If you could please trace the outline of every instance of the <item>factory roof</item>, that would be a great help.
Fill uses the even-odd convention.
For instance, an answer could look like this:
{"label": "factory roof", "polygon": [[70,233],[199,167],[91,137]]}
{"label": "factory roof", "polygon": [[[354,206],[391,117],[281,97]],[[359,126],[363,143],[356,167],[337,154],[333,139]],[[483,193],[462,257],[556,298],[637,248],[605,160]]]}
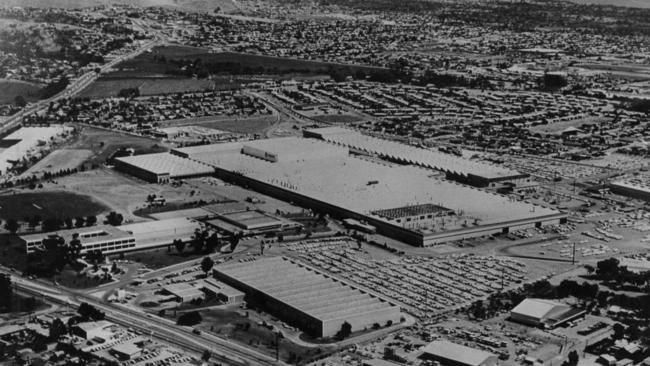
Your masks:
{"label": "factory roof", "polygon": [[271,257],[249,262],[237,262],[216,266],[215,271],[238,281],[296,309],[322,321],[340,319],[358,314],[381,309],[387,309],[395,306],[360,290],[328,277],[312,269],[282,257]]}
{"label": "factory roof", "polygon": [[191,175],[206,174],[212,173],[214,169],[204,164],[167,153],[157,153],[153,154],[137,155],[133,156],[116,158],[116,160],[124,163],[150,172],[158,175],[169,174],[171,178]]}
{"label": "factory roof", "polygon": [[[281,161],[274,163],[243,154],[235,147],[226,151],[219,145],[219,151],[214,153],[203,153],[190,158],[200,159],[208,164],[327,203],[377,219],[397,224],[397,219],[391,221],[387,218],[372,214],[377,211],[429,204],[453,210],[455,215],[439,219],[445,221],[444,225],[422,227],[419,223],[403,220],[398,225],[425,232],[443,231],[470,225],[475,220],[484,225],[560,214],[556,211],[513,199],[512,198],[444,180],[432,178],[430,171],[409,166],[405,166],[337,154],[328,158],[315,161]],[[274,144],[287,145],[300,138],[287,139],[271,139],[264,142],[265,147]],[[328,143],[316,140],[315,144],[309,146],[313,152]],[[346,147],[337,147],[346,152]]]}
{"label": "factory roof", "polygon": [[494,354],[480,350],[443,340],[437,340],[424,347],[423,353],[426,354],[452,361],[465,365],[472,366],[478,366],[485,362],[489,358],[496,357]]}
{"label": "factory roof", "polygon": [[339,127],[326,127],[326,128],[307,130],[310,135],[318,136],[328,142],[357,149],[422,166],[434,169],[457,174],[478,176],[489,179],[499,179],[522,176],[520,172],[483,162],[473,161],[465,158],[413,146],[398,142],[387,140],[365,135],[355,131]]}
{"label": "factory roof", "polygon": [[122,230],[132,233],[139,245],[145,245],[151,243],[171,241],[175,239],[186,239],[192,236],[195,230],[201,228],[200,223],[194,220],[183,217],[174,218],[123,225],[119,227]]}

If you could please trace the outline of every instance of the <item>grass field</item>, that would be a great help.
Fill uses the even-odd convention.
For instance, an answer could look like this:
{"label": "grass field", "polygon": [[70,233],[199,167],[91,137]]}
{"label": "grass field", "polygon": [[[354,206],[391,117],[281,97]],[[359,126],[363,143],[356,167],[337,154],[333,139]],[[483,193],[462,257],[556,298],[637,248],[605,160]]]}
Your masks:
{"label": "grass field", "polygon": [[273,124],[277,117],[268,115],[246,118],[238,118],[219,116],[207,116],[195,118],[182,119],[166,121],[160,123],[160,127],[182,126],[193,125],[220,130],[238,133],[247,134],[260,133]]}
{"label": "grass field", "polygon": [[[348,69],[352,72],[359,70],[369,71],[382,69],[376,67],[349,65],[306,60],[230,52],[210,53],[199,48],[183,46],[164,46],[155,48],[149,53],[144,53],[133,59],[121,63],[116,67],[120,69],[154,73],[164,73],[169,70],[177,67],[169,62],[170,60],[187,59],[200,59],[203,64],[212,63],[232,63],[237,64],[244,68],[248,67],[253,69],[261,67],[272,70],[271,74],[294,72],[309,74],[327,74],[330,68]],[[153,59],[163,56],[167,59],[167,63]]]}
{"label": "grass field", "polygon": [[0,79],[0,90],[3,90],[0,94],[0,104],[9,104],[14,103],[16,97],[20,95],[24,97],[27,102],[35,101],[39,99],[39,92],[43,85],[30,83],[27,82],[10,80]]}
{"label": "grass field", "polygon": [[153,77],[149,78],[141,77],[131,77],[102,78],[91,84],[78,95],[80,98],[87,97],[93,99],[97,99],[113,97],[117,97],[120,90],[128,88],[137,88],[141,96],[176,93],[193,92],[218,89],[216,90],[236,89],[240,87],[239,83],[235,81],[231,82],[225,78],[222,80],[216,80],[161,77]]}
{"label": "grass field", "polygon": [[125,254],[125,259],[143,264],[152,269],[158,269],[182,262],[196,259],[198,260],[205,257],[205,253],[195,253],[188,245],[183,253],[178,253],[174,247],[172,246],[169,253],[167,247],[163,247],[151,250]]}
{"label": "grass field", "polygon": [[359,122],[363,120],[361,117],[351,115],[343,114],[330,114],[326,115],[319,115],[311,117],[313,119],[321,122],[328,123],[350,123]]}
{"label": "grass field", "polygon": [[30,177],[34,175],[39,176],[46,172],[57,172],[61,170],[77,168],[92,155],[92,151],[87,149],[60,149],[52,152],[24,173],[21,175],[25,177]]}
{"label": "grass field", "polygon": [[0,218],[4,220],[9,219],[13,219],[22,220],[24,217],[37,215],[44,219],[49,218],[73,218],[78,216],[97,215],[106,211],[106,207],[87,196],[66,192],[37,192],[35,193],[20,193],[0,196]]}
{"label": "grass field", "polygon": [[136,154],[140,154],[169,151],[169,149],[158,141],[153,139],[117,132],[91,127],[84,127],[77,140],[73,142],[69,148],[74,149],[91,150],[92,154],[86,162],[91,165],[95,164],[98,165],[105,163],[108,158],[119,149],[124,148],[135,148]]}

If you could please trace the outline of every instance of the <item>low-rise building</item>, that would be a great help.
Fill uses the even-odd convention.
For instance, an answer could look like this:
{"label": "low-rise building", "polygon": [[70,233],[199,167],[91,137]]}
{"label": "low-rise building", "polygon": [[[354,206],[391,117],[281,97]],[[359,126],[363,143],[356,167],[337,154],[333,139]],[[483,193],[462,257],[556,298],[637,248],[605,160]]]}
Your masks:
{"label": "low-rise building", "polygon": [[493,366],[497,364],[498,356],[494,354],[480,350],[450,342],[445,340],[437,340],[424,347],[420,356],[421,359],[436,361],[445,366]]}

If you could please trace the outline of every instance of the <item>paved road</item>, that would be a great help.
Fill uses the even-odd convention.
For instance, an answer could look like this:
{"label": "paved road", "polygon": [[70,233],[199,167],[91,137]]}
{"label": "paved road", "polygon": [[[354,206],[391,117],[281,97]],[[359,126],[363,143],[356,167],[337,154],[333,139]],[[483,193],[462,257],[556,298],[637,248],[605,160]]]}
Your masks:
{"label": "paved road", "polygon": [[274,358],[254,350],[209,334],[196,335],[187,327],[178,326],[171,321],[138,311],[117,305],[103,302],[97,298],[60,287],[56,287],[18,277],[14,274],[1,268],[0,271],[11,275],[16,287],[23,291],[33,294],[53,303],[75,307],[78,307],[81,302],[86,302],[106,313],[106,318],[111,321],[136,330],[184,349],[192,352],[196,355],[201,355],[204,350],[211,350],[214,360],[230,365],[244,366],[249,365],[286,365],[282,362],[276,362]]}
{"label": "paved road", "polygon": [[101,66],[99,73],[92,71],[84,74],[75,79],[71,80],[66,89],[55,95],[49,98],[30,104],[17,113],[5,120],[0,127],[0,133],[4,132],[20,123],[24,116],[39,112],[47,108],[51,102],[55,102],[61,99],[73,97],[97,79],[101,74],[110,70],[119,63],[134,57],[157,45],[161,44],[160,40],[156,39],[146,43],[137,49],[125,55],[120,56],[109,62]]}

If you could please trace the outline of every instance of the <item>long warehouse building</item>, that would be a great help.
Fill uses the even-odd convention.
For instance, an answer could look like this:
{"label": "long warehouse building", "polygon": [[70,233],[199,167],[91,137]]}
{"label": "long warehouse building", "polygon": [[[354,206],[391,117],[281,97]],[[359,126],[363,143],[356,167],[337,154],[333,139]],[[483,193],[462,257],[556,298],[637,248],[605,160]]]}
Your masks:
{"label": "long warehouse building", "polygon": [[432,177],[431,171],[411,165],[404,165],[350,154],[349,148],[310,138],[287,137],[273,139],[209,145],[172,150],[172,154],[215,167],[217,177],[283,200],[296,203],[343,219],[351,218],[376,227],[378,233],[415,245],[424,246],[471,237],[487,235],[522,228],[562,222],[567,219],[565,213],[451,181]]}
{"label": "long warehouse building", "polygon": [[336,145],[344,146],[359,152],[375,155],[391,161],[410,164],[441,171],[445,173],[449,179],[474,186],[481,187],[493,187],[502,182],[518,182],[530,178],[528,174],[523,173],[495,165],[471,160],[464,158],[427,149],[420,148],[402,143],[368,136],[356,131],[339,127],[327,127],[308,130],[304,132],[306,137],[318,138]]}
{"label": "long warehouse building", "polygon": [[249,262],[235,262],[216,266],[214,272],[217,279],[246,293],[246,300],[260,304],[287,323],[291,324],[316,337],[330,337],[339,332],[345,322],[350,323],[352,332],[371,329],[375,323],[384,326],[391,324],[397,324],[401,319],[400,307],[351,285],[330,277],[300,263],[284,257],[272,257]]}

